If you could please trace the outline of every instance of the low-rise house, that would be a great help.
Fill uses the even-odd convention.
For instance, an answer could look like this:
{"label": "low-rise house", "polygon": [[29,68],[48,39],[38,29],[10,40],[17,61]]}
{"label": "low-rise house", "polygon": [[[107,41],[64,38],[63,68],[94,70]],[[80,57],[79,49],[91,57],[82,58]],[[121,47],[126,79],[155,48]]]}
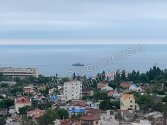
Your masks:
{"label": "low-rise house", "polygon": [[34,93],[35,92],[35,88],[32,86],[27,86],[23,88],[24,93]]}
{"label": "low-rise house", "polygon": [[142,88],[137,86],[136,84],[132,84],[129,88],[129,92],[130,91],[142,92]]}
{"label": "low-rise house", "polygon": [[85,102],[81,100],[76,100],[78,101],[72,101],[71,106],[72,106],[85,107],[89,105]]}
{"label": "low-rise house", "polygon": [[88,106],[89,107],[94,109],[98,109],[100,107],[96,105],[98,104],[91,102],[93,101],[89,101],[87,102],[86,102]]}
{"label": "low-rise house", "polygon": [[130,91],[136,91],[137,87],[137,85],[135,84],[131,84],[131,86],[129,88]]}
{"label": "low-rise house", "polygon": [[56,86],[58,87],[57,88],[58,90],[63,88],[63,86],[64,85],[60,84]]}
{"label": "low-rise house", "polygon": [[90,88],[84,88],[86,89],[82,89],[82,96],[93,96],[94,94],[93,90]]}
{"label": "low-rise house", "polygon": [[119,95],[117,91],[115,90],[111,90],[107,93],[109,97],[115,97]]}
{"label": "low-rise house", "polygon": [[97,83],[97,88],[100,89],[104,87],[108,86],[109,82],[108,84],[108,81],[104,80],[104,81]]}
{"label": "low-rise house", "polygon": [[25,98],[27,97],[20,97],[16,99],[15,100],[15,110],[18,114],[19,112],[19,108],[21,108],[25,106],[31,106],[32,102],[31,99]]}
{"label": "low-rise house", "polygon": [[6,116],[8,113],[8,109],[6,108],[1,108],[0,111],[0,116]]}
{"label": "low-rise house", "polygon": [[105,114],[106,112],[100,109],[89,109],[91,108],[87,109],[86,113],[91,114],[96,114],[100,115],[101,114]]}
{"label": "low-rise house", "polygon": [[46,111],[44,110],[38,109],[34,109],[36,110],[28,111],[27,113],[27,117],[31,117],[35,119],[37,119],[43,115]]}
{"label": "low-rise house", "polygon": [[129,88],[132,84],[132,82],[127,82],[129,81],[125,82],[122,82],[120,83],[120,87],[128,89],[126,88]]}
{"label": "low-rise house", "polygon": [[9,107],[9,112],[8,110],[9,114],[14,115],[16,111],[15,110],[15,106],[14,105]]}
{"label": "low-rise house", "polygon": [[56,119],[54,122],[53,120],[54,124],[55,125],[80,125],[80,123],[76,121],[73,121],[69,119],[66,119],[62,120]]}
{"label": "low-rise house", "polygon": [[110,111],[108,110],[106,114],[101,114],[100,117],[100,125],[119,125],[119,122],[115,119],[115,115],[112,115]]}
{"label": "low-rise house", "polygon": [[52,88],[50,89],[49,90],[49,94],[52,94],[56,92],[58,90],[56,88]]}
{"label": "low-rise house", "polygon": [[136,110],[137,108],[135,101],[134,95],[132,94],[125,94],[121,96],[120,101],[120,106],[121,110]]}
{"label": "low-rise house", "polygon": [[136,88],[136,92],[143,92],[142,86],[141,88],[140,86]]}
{"label": "low-rise house", "polygon": [[109,91],[113,90],[113,88],[109,86],[105,86],[100,89],[103,91]]}
{"label": "low-rise house", "polygon": [[37,101],[39,103],[45,103],[47,99],[46,97],[40,94],[37,95],[36,94],[33,98],[33,101]]}
{"label": "low-rise house", "polygon": [[87,114],[83,116],[81,116],[80,121],[80,125],[100,125],[100,121],[99,123],[100,119],[100,118],[98,114],[94,114],[90,113],[91,114]]}

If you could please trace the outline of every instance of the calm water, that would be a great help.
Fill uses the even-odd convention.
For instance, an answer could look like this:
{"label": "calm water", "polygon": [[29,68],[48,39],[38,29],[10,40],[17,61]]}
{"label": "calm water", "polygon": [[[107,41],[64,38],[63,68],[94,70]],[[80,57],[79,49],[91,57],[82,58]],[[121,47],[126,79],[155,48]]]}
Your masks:
{"label": "calm water", "polygon": [[[8,66],[15,67],[34,67],[38,68],[41,74],[48,75],[53,75],[57,74],[63,76],[70,76],[73,71],[80,75],[83,67],[72,67],[71,65],[78,62],[85,64],[85,67],[92,65],[92,66],[96,64],[99,65],[103,61],[115,54],[118,54],[119,52],[128,48],[131,48],[135,45],[0,45],[0,65],[1,67],[5,66],[10,67]],[[143,72],[147,70],[154,65],[157,65],[162,68],[167,68],[167,45],[143,45],[145,49],[141,52],[139,52],[131,56],[128,56],[123,59],[116,61],[111,64],[103,66],[98,69],[87,71],[83,73],[88,76],[92,76],[104,70],[109,71],[107,72],[113,71],[117,69],[126,69],[128,72],[134,69]]]}

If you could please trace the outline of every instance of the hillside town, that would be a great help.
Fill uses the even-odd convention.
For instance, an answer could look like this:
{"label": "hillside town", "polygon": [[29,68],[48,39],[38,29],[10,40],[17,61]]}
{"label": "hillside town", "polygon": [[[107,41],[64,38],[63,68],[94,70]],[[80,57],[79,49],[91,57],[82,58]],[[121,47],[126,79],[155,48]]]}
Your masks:
{"label": "hillside town", "polygon": [[118,70],[114,73],[113,78],[106,75],[105,71],[98,73],[96,77],[92,78],[88,78],[85,76],[78,76],[74,73],[70,78],[66,77],[60,77],[56,74],[55,76],[45,76],[39,75],[37,69],[33,68],[0,68],[0,117],[0,125],[71,125],[166,125],[167,111],[167,81],[166,83],[167,75],[167,70],[162,70],[158,67],[155,66],[145,73],[141,73],[134,71],[128,73],[124,70]]}

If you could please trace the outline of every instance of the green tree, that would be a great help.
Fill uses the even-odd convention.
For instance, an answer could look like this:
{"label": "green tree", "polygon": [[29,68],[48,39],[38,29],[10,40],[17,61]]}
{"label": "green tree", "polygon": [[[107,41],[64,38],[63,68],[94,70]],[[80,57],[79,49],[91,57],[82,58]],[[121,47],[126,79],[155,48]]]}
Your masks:
{"label": "green tree", "polygon": [[56,110],[49,109],[43,116],[39,118],[39,125],[46,125],[53,124],[53,121],[58,118],[58,116],[56,112],[54,111]]}
{"label": "green tree", "polygon": [[25,115],[29,110],[30,112],[31,107],[29,106],[25,106],[20,108],[19,109],[19,114],[21,115]]}
{"label": "green tree", "polygon": [[56,110],[56,112],[59,118],[62,119],[67,119],[69,116],[69,114],[67,110],[63,109],[60,109]]}
{"label": "green tree", "polygon": [[0,103],[0,108],[9,108],[9,107],[14,105],[14,100],[8,99],[3,99],[5,100],[1,100]]}
{"label": "green tree", "polygon": [[143,95],[137,98],[137,104],[139,104],[140,109],[144,111],[149,111],[149,109],[151,109],[153,105],[154,107],[155,102],[153,96],[147,95]]}
{"label": "green tree", "polygon": [[110,101],[106,100],[105,100],[101,102],[100,103],[99,108],[102,110],[107,110],[112,109],[112,105]]}
{"label": "green tree", "polygon": [[127,80],[126,75],[126,73],[124,69],[121,74],[121,79],[122,81],[126,81]]}

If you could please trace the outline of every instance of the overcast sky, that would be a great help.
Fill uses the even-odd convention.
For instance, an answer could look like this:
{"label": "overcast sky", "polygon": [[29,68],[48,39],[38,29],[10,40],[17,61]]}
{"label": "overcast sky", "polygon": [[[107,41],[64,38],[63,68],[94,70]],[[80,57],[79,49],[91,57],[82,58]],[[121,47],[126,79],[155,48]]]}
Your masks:
{"label": "overcast sky", "polygon": [[143,42],[152,43],[153,41],[157,43],[164,43],[167,39],[167,0],[0,0],[0,43],[54,43],[58,43],[62,42],[66,43],[70,42],[71,43],[107,43],[112,42],[116,43]]}

